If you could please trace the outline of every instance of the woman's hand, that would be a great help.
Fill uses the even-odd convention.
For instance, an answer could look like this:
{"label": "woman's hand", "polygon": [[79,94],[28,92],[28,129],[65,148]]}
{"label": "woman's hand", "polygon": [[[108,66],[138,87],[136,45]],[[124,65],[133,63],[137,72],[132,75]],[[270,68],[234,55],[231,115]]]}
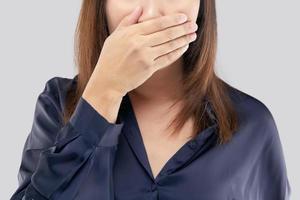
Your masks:
{"label": "woman's hand", "polygon": [[121,98],[128,92],[136,88],[148,79],[156,71],[173,63],[188,49],[189,43],[195,40],[197,27],[196,23],[192,22],[184,22],[187,20],[179,21],[180,16],[186,16],[182,14],[174,14],[157,18],[140,23],[137,23],[141,13],[141,8],[134,11],[123,19],[114,31],[105,41],[96,66],[84,92],[84,96],[87,98],[91,97],[95,99],[99,95],[103,97],[105,92],[105,96]]}

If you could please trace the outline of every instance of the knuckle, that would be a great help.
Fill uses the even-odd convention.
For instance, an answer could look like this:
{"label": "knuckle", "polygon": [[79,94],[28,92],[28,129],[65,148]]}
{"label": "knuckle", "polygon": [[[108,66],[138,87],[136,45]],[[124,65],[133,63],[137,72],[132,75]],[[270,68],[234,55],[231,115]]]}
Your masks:
{"label": "knuckle", "polygon": [[150,71],[151,67],[152,66],[147,63],[149,62],[143,61],[140,66],[142,67],[143,71]]}
{"label": "knuckle", "polygon": [[138,51],[140,48],[140,42],[135,38],[133,37],[129,39],[129,43],[131,48],[135,51]]}
{"label": "knuckle", "polygon": [[151,62],[147,59],[143,59],[143,64],[144,70],[150,70],[152,65],[151,66]]}
{"label": "knuckle", "polygon": [[137,53],[141,53],[139,52],[142,51],[143,48],[146,47],[147,43],[147,40],[141,35],[137,35],[133,37],[130,40],[130,45],[131,49]]}
{"label": "knuckle", "polygon": [[140,52],[139,62],[145,71],[146,70],[150,70],[152,65],[151,59],[149,59],[149,54],[148,56],[146,52],[142,52],[141,54]]}

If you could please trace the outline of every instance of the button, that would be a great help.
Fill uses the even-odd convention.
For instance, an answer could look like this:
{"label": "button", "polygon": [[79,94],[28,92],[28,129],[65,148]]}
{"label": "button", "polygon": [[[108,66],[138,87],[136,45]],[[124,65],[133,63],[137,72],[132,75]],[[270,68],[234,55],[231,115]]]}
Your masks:
{"label": "button", "polygon": [[195,149],[197,146],[197,142],[195,140],[191,140],[193,141],[190,141],[189,146],[193,149]]}

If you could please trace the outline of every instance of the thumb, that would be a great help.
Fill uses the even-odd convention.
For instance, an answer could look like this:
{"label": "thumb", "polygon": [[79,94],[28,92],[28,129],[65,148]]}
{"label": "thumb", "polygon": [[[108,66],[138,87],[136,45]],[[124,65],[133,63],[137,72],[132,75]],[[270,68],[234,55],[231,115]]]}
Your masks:
{"label": "thumb", "polygon": [[131,13],[123,18],[119,24],[117,28],[124,27],[137,23],[138,20],[140,16],[141,12],[141,6],[137,6]]}

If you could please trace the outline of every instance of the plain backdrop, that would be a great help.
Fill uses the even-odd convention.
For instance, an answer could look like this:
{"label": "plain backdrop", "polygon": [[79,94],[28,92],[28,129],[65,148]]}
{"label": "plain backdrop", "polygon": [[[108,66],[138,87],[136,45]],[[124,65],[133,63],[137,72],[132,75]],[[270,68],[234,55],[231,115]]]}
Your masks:
{"label": "plain backdrop", "polygon": [[[299,74],[300,63],[299,59],[300,47],[299,1],[289,0],[282,1],[278,0],[253,0],[249,1],[231,0],[216,0],[217,4],[218,26],[218,48],[217,71],[220,76],[233,86],[259,99],[269,108],[275,119],[279,131],[288,170],[288,174],[292,190],[292,200],[300,199],[300,193],[296,188],[300,188],[299,163],[300,144],[299,146],[300,102],[299,88],[300,84]],[[22,149],[26,138],[31,128],[35,103],[38,95],[43,89],[47,80],[55,76],[72,77],[77,73],[73,60],[73,37],[81,3],[79,0],[47,1],[33,0],[29,1],[13,0],[0,0],[0,71],[1,75],[0,84],[1,95],[0,110],[1,134],[0,153],[1,159],[0,170],[1,184],[0,199],[9,199],[17,187],[17,173],[20,165]]]}

